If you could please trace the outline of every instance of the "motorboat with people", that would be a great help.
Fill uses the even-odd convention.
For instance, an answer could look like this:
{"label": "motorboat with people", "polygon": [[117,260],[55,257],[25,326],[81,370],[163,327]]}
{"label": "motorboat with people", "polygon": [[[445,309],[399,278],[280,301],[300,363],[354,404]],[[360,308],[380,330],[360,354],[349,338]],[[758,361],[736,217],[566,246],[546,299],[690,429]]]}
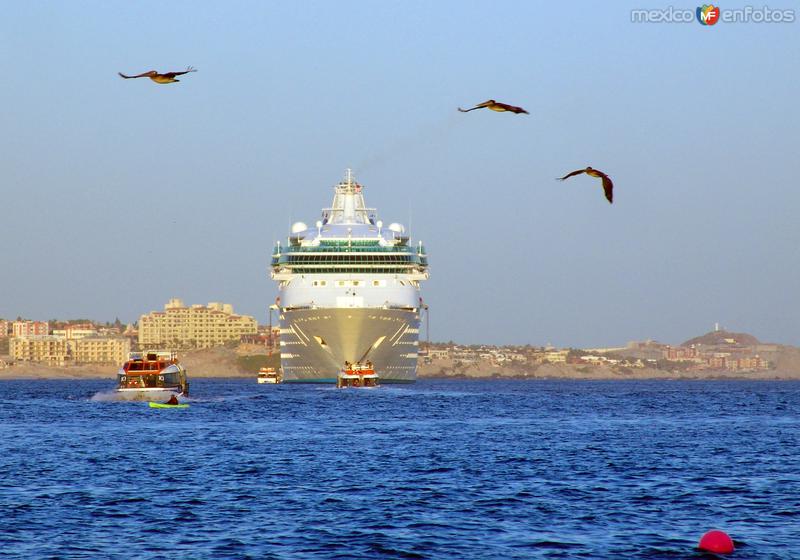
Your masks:
{"label": "motorboat with people", "polygon": [[131,352],[127,360],[118,371],[118,381],[117,394],[125,400],[134,400],[166,403],[175,398],[188,396],[189,388],[186,369],[179,363],[176,352],[171,351],[150,350],[142,352]]}
{"label": "motorboat with people", "polygon": [[259,370],[257,379],[259,384],[277,384],[282,381],[280,373],[276,368],[270,367],[261,367]]}
{"label": "motorboat with people", "polygon": [[337,378],[337,388],[356,387],[377,387],[379,384],[379,377],[375,370],[371,361],[366,361],[365,363],[357,362],[355,363],[345,362],[345,366],[340,371]]}

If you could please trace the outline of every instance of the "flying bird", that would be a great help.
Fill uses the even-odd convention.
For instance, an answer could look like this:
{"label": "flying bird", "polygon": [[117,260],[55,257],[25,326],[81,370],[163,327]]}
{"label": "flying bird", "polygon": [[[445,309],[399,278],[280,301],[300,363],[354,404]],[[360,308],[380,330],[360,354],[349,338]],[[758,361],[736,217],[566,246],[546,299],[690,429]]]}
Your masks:
{"label": "flying bird", "polygon": [[562,177],[557,179],[562,181],[579,174],[585,173],[590,176],[594,177],[598,177],[602,179],[602,185],[604,190],[605,196],[609,203],[613,203],[613,183],[609,176],[603,172],[592,168],[589,166],[584,169],[574,171]]}
{"label": "flying bird", "polygon": [[472,108],[466,110],[459,107],[458,110],[461,112],[467,112],[482,108],[487,108],[494,111],[501,112],[512,112],[518,114],[520,113],[529,114],[526,110],[520,107],[510,105],[498,102],[492,99],[479,104]]}
{"label": "flying bird", "polygon": [[181,82],[174,77],[192,72],[196,72],[197,70],[190,66],[185,71],[175,72],[159,73],[154,70],[149,71],[138,75],[132,76],[125,75],[121,73],[117,73],[123,78],[128,79],[146,77],[150,78],[153,81],[160,84],[164,84],[176,82]]}

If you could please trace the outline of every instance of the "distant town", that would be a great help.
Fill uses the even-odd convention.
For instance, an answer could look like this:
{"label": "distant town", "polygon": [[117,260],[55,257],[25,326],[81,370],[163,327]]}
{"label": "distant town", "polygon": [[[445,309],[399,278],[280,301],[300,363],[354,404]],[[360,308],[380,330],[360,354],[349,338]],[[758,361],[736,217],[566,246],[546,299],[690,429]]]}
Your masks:
{"label": "distant town", "polygon": [[619,373],[647,368],[669,371],[701,372],[706,371],[752,372],[773,369],[776,363],[775,359],[781,348],[775,344],[763,344],[746,340],[750,336],[718,331],[717,336],[678,346],[673,346],[652,341],[632,342],[623,347],[585,349],[523,346],[465,346],[452,343],[442,344],[431,344],[429,351],[420,353],[424,363],[432,365],[441,364],[441,374],[457,374],[474,366],[488,365],[516,370],[522,375],[544,364],[566,364],[578,366],[577,372],[588,372],[591,367],[601,366]]}
{"label": "distant town", "polygon": [[10,320],[0,319],[0,368],[22,363],[36,363],[49,366],[67,367],[74,365],[120,365],[127,359],[129,352],[141,349],[191,350],[243,343],[277,345],[279,329],[258,325],[256,319],[251,316],[235,314],[232,305],[216,302],[186,306],[181,299],[171,299],[162,310],[141,315],[137,323],[125,325],[118,320],[113,323],[98,323],[82,319],[45,321],[24,319]]}
{"label": "distant town", "polygon": [[[230,304],[216,302],[188,305],[179,299],[170,299],[161,310],[142,314],[136,323],[126,325],[117,320],[112,323],[101,323],[80,319],[66,320],[0,319],[0,368],[11,368],[19,364],[38,364],[54,367],[87,366],[115,366],[124,362],[131,351],[156,348],[187,351],[225,346],[252,345],[278,349],[280,345],[280,331],[277,325],[259,325],[254,317],[236,314]],[[749,334],[728,332],[717,325],[711,332],[675,346],[650,340],[629,342],[625,347],[593,348],[565,348],[526,346],[462,345],[453,342],[419,343],[420,371],[426,375],[457,376],[485,372],[502,371],[504,376],[528,376],[544,365],[569,365],[578,375],[600,368],[622,374],[644,369],[674,372],[757,372],[775,369],[787,347],[761,342]]]}

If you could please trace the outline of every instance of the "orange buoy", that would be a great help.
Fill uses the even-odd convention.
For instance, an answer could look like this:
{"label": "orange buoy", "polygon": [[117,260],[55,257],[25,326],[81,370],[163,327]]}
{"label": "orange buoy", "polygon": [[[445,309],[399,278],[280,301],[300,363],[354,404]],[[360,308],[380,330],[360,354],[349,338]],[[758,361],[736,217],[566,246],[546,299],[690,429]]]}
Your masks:
{"label": "orange buoy", "polygon": [[729,535],[722,531],[716,530],[710,530],[701,537],[699,544],[699,549],[715,553],[726,554],[734,552],[735,548],[732,540]]}

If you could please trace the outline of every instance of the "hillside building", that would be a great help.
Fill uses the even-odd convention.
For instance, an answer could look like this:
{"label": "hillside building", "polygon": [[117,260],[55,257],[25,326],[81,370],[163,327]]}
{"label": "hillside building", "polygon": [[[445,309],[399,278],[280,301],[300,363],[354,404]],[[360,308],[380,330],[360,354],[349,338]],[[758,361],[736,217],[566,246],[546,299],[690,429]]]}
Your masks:
{"label": "hillside building", "polygon": [[49,323],[46,321],[37,321],[24,320],[20,321],[14,321],[12,327],[13,337],[41,336],[45,336],[49,334]]}

